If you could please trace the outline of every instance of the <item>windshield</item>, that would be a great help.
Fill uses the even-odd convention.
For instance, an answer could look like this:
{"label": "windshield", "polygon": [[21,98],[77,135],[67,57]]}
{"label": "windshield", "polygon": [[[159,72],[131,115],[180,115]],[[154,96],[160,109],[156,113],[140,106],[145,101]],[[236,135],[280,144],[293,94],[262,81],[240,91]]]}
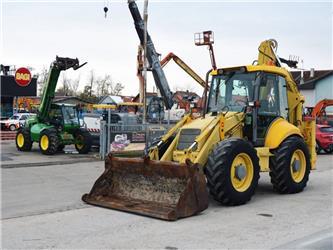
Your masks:
{"label": "windshield", "polygon": [[320,128],[320,131],[324,133],[333,133],[333,127],[324,127]]}
{"label": "windshield", "polygon": [[19,118],[19,116],[18,115],[14,115],[8,119],[13,120],[18,120]]}
{"label": "windshield", "polygon": [[209,97],[208,108],[208,112],[215,111],[220,111],[223,109],[230,111],[234,111],[239,112],[244,110],[247,105],[248,101],[252,100],[253,87],[256,77],[256,73],[245,73],[231,72],[227,74],[215,76],[212,81]]}
{"label": "windshield", "polygon": [[65,124],[74,125],[79,125],[79,120],[77,115],[76,108],[74,107],[69,106],[69,107],[64,106],[63,109],[64,122]]}

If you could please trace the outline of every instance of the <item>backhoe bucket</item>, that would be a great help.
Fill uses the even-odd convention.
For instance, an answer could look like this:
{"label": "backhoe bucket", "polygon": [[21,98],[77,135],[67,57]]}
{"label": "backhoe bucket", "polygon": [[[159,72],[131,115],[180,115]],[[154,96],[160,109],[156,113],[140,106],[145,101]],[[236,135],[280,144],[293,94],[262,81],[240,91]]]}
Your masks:
{"label": "backhoe bucket", "polygon": [[83,195],[82,200],[90,204],[140,214],[166,220],[176,220],[179,218],[192,216],[204,210],[208,207],[208,195],[206,187],[206,183],[204,175],[197,164],[193,164],[188,161],[185,165],[172,162],[155,161],[141,158],[122,158],[114,157],[110,154],[105,162],[105,172],[98,178],[89,194]]}

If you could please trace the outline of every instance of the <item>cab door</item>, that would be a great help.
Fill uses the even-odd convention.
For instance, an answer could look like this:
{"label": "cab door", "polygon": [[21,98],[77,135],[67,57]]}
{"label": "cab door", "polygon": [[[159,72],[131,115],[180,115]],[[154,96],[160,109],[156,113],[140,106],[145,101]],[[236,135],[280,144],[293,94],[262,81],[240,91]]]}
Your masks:
{"label": "cab door", "polygon": [[287,96],[286,83],[285,78],[279,75],[275,74],[268,73],[264,73],[257,89],[258,93],[259,106],[257,110],[257,137],[256,144],[263,147],[266,134],[271,124],[276,118],[281,117],[288,120],[288,107]]}

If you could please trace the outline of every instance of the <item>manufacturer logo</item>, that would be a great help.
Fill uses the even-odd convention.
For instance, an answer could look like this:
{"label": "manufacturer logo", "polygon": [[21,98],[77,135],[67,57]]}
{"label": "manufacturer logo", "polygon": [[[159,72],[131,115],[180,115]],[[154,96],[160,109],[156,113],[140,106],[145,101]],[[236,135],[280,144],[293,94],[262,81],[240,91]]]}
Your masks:
{"label": "manufacturer logo", "polygon": [[15,80],[18,85],[22,87],[25,87],[29,85],[31,81],[31,75],[30,71],[26,68],[22,67],[22,68],[17,69],[15,73]]}

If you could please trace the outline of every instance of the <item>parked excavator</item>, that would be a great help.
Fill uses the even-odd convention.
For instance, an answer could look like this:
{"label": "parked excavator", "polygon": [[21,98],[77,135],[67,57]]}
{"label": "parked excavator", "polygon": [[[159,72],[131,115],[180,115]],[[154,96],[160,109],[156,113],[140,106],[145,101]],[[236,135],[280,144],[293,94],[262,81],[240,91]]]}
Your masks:
{"label": "parked excavator", "polygon": [[[249,201],[254,194],[258,184],[260,171],[269,173],[274,190],[280,193],[288,194],[301,192],[307,186],[310,170],[315,168],[316,157],[315,146],[315,121],[311,119],[304,120],[302,114],[304,98],[299,92],[291,75],[281,64],[286,63],[290,66],[295,66],[296,62],[279,58],[276,54],[277,44],[276,40],[267,40],[260,43],[258,59],[255,65],[233,67],[208,70],[206,76],[205,87],[210,83],[205,109],[201,117],[195,119],[189,113],[166,133],[157,143],[146,150],[146,154],[141,158],[118,158],[110,154],[106,160],[104,173],[97,179],[90,192],[82,197],[83,201],[95,205],[144,215],[166,220],[175,220],[200,213],[208,207],[209,198],[206,185],[211,196],[221,204],[233,206],[244,204]],[[139,36],[142,35],[143,22],[134,0],[129,0],[129,5]]]}
{"label": "parked excavator", "polygon": [[331,99],[322,99],[324,100],[320,100],[314,107],[306,107],[307,111],[307,113],[306,115],[310,116],[315,119],[316,119],[317,124],[323,124],[333,126],[333,118],[332,114],[328,115],[326,109],[326,108],[331,107],[333,107],[333,100]]}
{"label": "parked excavator", "polygon": [[319,154],[322,150],[326,153],[333,153],[333,116],[330,108],[333,106],[333,99],[323,99],[318,102],[314,107],[306,107],[306,111],[305,116],[306,118],[315,119],[316,121],[316,150]]}
{"label": "parked excavator", "polygon": [[24,126],[18,129],[16,137],[16,146],[19,151],[30,151],[34,142],[39,143],[39,147],[42,153],[48,155],[53,155],[58,151],[62,151],[66,144],[67,145],[74,144],[77,151],[81,154],[85,154],[89,152],[91,147],[91,137],[88,131],[80,127],[78,111],[77,106],[66,104],[56,104],[52,103],[54,96],[60,72],[72,68],[76,71],[87,63],[80,65],[78,59],[56,57],[56,59],[51,65],[48,73],[48,77],[45,83],[42,96],[37,115],[32,118],[27,120]]}

